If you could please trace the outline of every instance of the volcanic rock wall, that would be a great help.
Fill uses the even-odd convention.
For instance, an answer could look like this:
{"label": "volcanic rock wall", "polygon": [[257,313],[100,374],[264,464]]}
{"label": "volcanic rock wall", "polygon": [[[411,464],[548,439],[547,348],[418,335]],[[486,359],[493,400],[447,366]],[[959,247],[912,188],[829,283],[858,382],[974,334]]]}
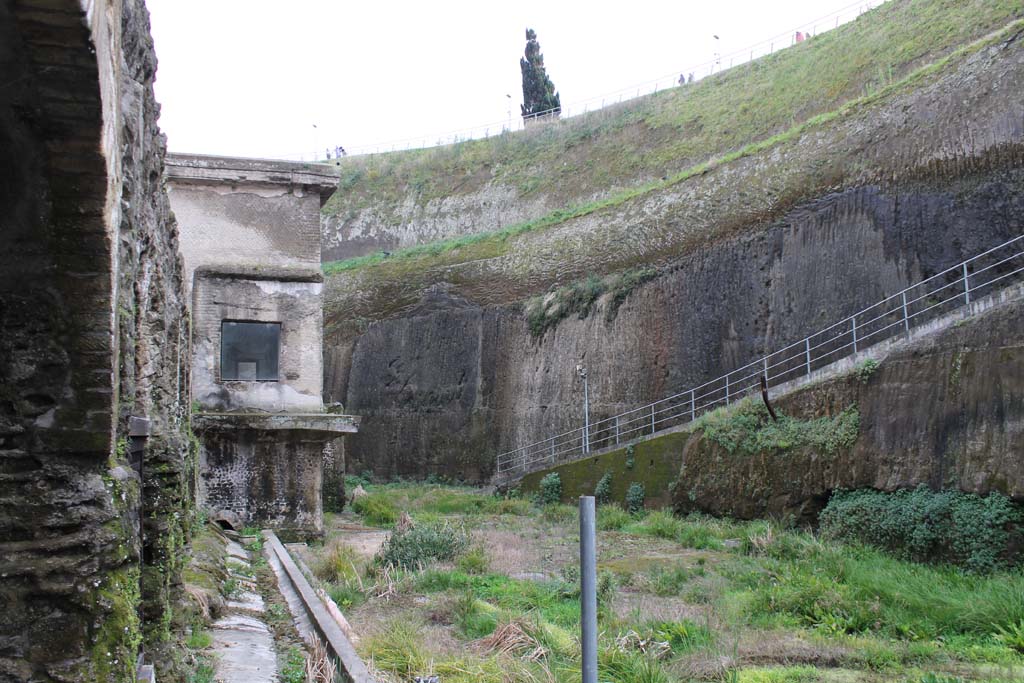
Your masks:
{"label": "volcanic rock wall", "polygon": [[778,412],[805,420],[833,416],[854,405],[859,413],[859,435],[853,445],[830,454],[814,447],[795,447],[778,452],[730,453],[699,430],[676,446],[674,455],[682,459],[673,502],[680,512],[696,510],[745,518],[788,515],[812,524],[834,489],[867,487],[889,491],[926,484],[935,489],[953,488],[985,495],[994,490],[1024,501],[1024,335],[1024,302],[1018,289],[1014,300],[963,321],[928,338],[901,348],[884,359],[873,373],[862,377],[853,373],[809,386],[775,402]]}
{"label": "volcanic rock wall", "polygon": [[[440,473],[475,480],[491,473],[494,453],[581,425],[583,396],[573,369],[582,360],[589,369],[593,420],[713,378],[765,352],[792,342],[918,280],[1024,231],[1024,106],[1017,95],[1024,87],[1024,52],[1019,29],[923,74],[917,81],[802,130],[795,136],[676,184],[538,232],[515,237],[507,252],[491,259],[460,262],[456,258],[420,269],[399,264],[335,275],[328,280],[327,394],[365,417],[360,434],[352,439],[347,455],[350,469],[371,469],[383,475]],[[569,317],[537,339],[530,333],[520,301],[575,278],[640,265],[659,265],[660,276],[633,291],[610,323],[605,320],[606,300],[585,318]],[[361,320],[359,326],[341,322],[345,315]]]}
{"label": "volcanic rock wall", "polygon": [[0,371],[0,627],[0,681],[133,681],[141,642],[156,645],[168,634],[173,590],[187,535],[194,477],[187,422],[187,327],[175,230],[162,185],[164,141],[156,125],[158,110],[151,88],[156,65],[143,0],[80,3],[71,1],[6,3],[0,6],[0,155]]}

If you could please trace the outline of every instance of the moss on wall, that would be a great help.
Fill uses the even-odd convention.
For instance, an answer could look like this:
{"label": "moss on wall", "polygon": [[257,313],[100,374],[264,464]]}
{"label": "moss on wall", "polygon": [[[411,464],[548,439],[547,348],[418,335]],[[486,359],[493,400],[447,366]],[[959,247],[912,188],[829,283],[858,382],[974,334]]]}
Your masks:
{"label": "moss on wall", "polygon": [[538,490],[540,481],[547,473],[556,472],[562,477],[562,502],[570,502],[582,495],[594,495],[597,484],[606,473],[611,474],[611,492],[610,501],[625,506],[625,500],[630,484],[634,482],[643,484],[646,494],[646,506],[650,508],[664,507],[671,503],[670,487],[678,476],[684,447],[692,432],[685,430],[663,435],[625,447],[529,474],[520,481],[520,486],[523,491],[532,493]]}

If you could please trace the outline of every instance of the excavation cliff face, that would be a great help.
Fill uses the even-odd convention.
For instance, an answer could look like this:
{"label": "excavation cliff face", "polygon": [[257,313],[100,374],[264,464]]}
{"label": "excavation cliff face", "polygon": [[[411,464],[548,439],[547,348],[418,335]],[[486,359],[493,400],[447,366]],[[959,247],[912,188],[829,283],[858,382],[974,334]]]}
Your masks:
{"label": "excavation cliff face", "polygon": [[852,373],[807,387],[781,399],[775,406],[780,413],[801,419],[817,419],[855,406],[859,415],[859,435],[851,445],[831,453],[809,446],[753,452],[726,449],[699,429],[675,445],[673,456],[680,459],[679,477],[674,489],[674,505],[681,512],[697,510],[740,517],[790,516],[813,524],[834,489],[868,487],[889,491],[926,484],[935,489],[951,488],[982,494],[997,491],[1024,501],[1024,462],[1020,459],[1024,435],[1024,291],[1018,289],[1011,301],[889,355],[870,373]]}
{"label": "excavation cliff face", "polygon": [[[365,418],[347,452],[351,469],[372,469],[382,475],[444,474],[479,480],[491,474],[495,453],[582,425],[582,391],[573,369],[581,361],[589,369],[592,420],[611,415],[711,378],[840,319],[885,296],[1024,231],[1024,43],[1018,25],[876,97],[799,128],[779,140],[694,175],[543,229],[511,237],[501,244],[472,245],[439,255],[393,260],[329,277],[327,297],[328,347],[325,358],[327,395]],[[527,322],[522,301],[592,273],[608,273],[639,266],[657,266],[658,276],[632,290],[614,313],[607,295],[585,316],[571,315],[536,337]]]}

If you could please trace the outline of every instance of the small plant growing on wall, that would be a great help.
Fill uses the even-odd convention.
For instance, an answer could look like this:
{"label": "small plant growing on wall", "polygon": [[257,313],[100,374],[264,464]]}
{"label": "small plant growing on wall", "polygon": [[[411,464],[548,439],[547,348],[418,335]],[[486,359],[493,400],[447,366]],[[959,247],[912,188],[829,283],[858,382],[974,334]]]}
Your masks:
{"label": "small plant growing on wall", "polygon": [[635,448],[632,444],[626,448],[625,459],[625,465],[627,470],[632,470],[635,464]]}
{"label": "small plant growing on wall", "polygon": [[558,473],[550,473],[540,480],[539,501],[543,505],[560,503],[562,493],[562,482]]}
{"label": "small plant growing on wall", "polygon": [[867,359],[858,365],[855,371],[858,379],[862,384],[866,384],[879,366],[879,361],[872,359]]}
{"label": "small plant growing on wall", "polygon": [[611,494],[612,480],[611,473],[605,473],[596,485],[594,494],[596,503],[601,504],[606,504],[610,502],[611,498]]}
{"label": "small plant growing on wall", "polygon": [[632,482],[628,490],[626,496],[626,506],[629,513],[636,514],[644,510],[645,502],[645,490],[643,484],[638,482]]}

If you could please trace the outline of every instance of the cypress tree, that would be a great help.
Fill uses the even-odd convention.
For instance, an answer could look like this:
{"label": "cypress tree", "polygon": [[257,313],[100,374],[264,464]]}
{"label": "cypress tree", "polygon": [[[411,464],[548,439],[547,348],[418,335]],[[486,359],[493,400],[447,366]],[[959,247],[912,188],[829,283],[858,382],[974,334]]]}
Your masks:
{"label": "cypress tree", "polygon": [[548,112],[555,116],[560,114],[560,98],[553,83],[546,74],[543,57],[534,30],[527,28],[526,33],[527,42],[525,52],[525,57],[520,59],[523,89],[523,103],[521,107],[522,116],[525,118]]}

